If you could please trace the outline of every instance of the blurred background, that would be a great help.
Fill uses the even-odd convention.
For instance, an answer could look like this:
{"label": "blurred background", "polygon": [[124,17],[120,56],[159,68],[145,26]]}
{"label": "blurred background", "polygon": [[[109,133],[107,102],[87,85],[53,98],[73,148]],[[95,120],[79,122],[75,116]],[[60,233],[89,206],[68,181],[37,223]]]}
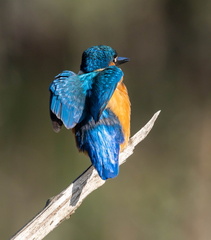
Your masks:
{"label": "blurred background", "polygon": [[120,240],[206,240],[210,239],[211,231],[211,93],[211,0],[160,0],[90,1],[22,0],[17,1],[7,0],[0,0],[0,188],[0,239],[8,239],[45,206],[46,200],[60,192],[90,165],[89,159],[78,152],[71,132],[64,129],[58,134],[54,133],[51,126],[48,107],[49,97],[48,87],[55,75],[66,69],[78,72],[82,52],[89,46],[103,44],[111,46],[116,49],[120,56],[130,57],[132,61],[122,66],[132,105],[132,135],[140,129],[157,110],[162,110],[161,114],[148,137],[136,147],[135,152],[120,169],[120,174],[116,179],[110,180],[101,188],[91,194],[71,218],[63,223],[44,239],[49,240],[111,239]]}

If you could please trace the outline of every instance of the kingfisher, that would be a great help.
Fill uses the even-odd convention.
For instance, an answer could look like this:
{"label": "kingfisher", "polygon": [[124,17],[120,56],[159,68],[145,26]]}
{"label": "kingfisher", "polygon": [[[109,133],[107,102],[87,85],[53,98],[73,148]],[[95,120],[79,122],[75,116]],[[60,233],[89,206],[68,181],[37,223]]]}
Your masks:
{"label": "kingfisher", "polygon": [[75,136],[76,144],[79,151],[86,153],[89,157],[92,163],[99,175],[103,180],[116,177],[119,172],[119,153],[127,146],[130,134],[130,117],[131,111],[130,102],[127,89],[123,81],[124,74],[119,65],[128,62],[129,58],[123,57],[119,57],[116,50],[108,46],[100,45],[91,47],[83,51],[79,74],[66,70],[57,75],[50,86],[50,115],[54,132],[59,132],[63,124],[67,129],[71,129]]}

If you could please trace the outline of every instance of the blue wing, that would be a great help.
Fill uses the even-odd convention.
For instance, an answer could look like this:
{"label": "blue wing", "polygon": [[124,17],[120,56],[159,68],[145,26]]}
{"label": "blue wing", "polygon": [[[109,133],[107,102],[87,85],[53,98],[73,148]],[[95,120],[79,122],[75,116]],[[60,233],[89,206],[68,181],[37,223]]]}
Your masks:
{"label": "blue wing", "polygon": [[67,129],[73,128],[78,123],[84,118],[87,112],[86,110],[84,114],[87,92],[92,86],[93,80],[99,72],[94,72],[85,74],[77,75],[74,72],[65,70],[61,73],[55,77],[54,81],[51,83],[50,88],[51,95],[50,100],[50,113],[53,125],[53,129],[58,133],[63,123]]}
{"label": "blue wing", "polygon": [[90,91],[89,98],[89,104],[90,112],[96,123],[99,120],[100,116],[114,92],[118,83],[122,78],[123,77],[123,73],[121,69],[115,66],[111,66],[103,70],[98,72],[96,76],[93,81],[92,88]]}
{"label": "blue wing", "polygon": [[52,121],[56,120],[60,125],[64,124],[66,128],[73,128],[79,121],[82,115],[84,107],[85,99],[85,93],[83,87],[83,83],[76,74],[70,71],[63,71],[62,73],[56,76],[50,87],[51,96],[50,101],[50,105],[51,115]]}

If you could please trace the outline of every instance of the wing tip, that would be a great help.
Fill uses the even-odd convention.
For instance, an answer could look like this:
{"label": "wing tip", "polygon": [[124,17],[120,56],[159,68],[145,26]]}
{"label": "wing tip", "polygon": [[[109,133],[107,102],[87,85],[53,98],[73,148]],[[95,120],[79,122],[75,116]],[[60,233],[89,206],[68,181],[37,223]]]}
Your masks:
{"label": "wing tip", "polygon": [[52,123],[53,130],[57,133],[60,131],[63,124],[63,123],[50,109],[50,116]]}
{"label": "wing tip", "polygon": [[60,132],[62,126],[63,125],[55,121],[52,121],[52,125],[54,132],[58,133],[59,132]]}

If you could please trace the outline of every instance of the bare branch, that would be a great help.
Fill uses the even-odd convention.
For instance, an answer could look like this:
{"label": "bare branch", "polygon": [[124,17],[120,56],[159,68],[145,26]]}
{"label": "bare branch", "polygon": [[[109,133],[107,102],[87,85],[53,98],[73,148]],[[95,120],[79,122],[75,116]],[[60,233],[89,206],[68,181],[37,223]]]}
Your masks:
{"label": "bare branch", "polygon": [[[40,240],[42,239],[62,222],[70,217],[81,204],[84,199],[92,192],[96,189],[103,185],[106,181],[102,180],[98,175],[97,171],[91,166],[82,174],[71,184],[64,190],[56,196],[48,200],[43,210],[39,213],[28,223],[11,238],[11,240]],[[148,134],[152,128],[160,112],[159,110],[150,120],[147,124],[132,137],[131,138],[127,147],[120,155],[120,164],[123,164],[130,155],[132,155],[134,149],[136,145],[144,139]]]}

